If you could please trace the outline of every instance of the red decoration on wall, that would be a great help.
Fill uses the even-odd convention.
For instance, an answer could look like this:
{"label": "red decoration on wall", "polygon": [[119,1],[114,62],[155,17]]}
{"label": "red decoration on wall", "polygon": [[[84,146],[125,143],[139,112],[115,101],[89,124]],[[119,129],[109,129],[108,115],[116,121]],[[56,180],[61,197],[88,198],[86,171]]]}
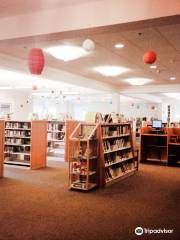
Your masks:
{"label": "red decoration on wall", "polygon": [[41,74],[44,67],[45,61],[44,55],[42,50],[39,48],[32,48],[29,53],[28,58],[28,63],[29,69],[31,73],[32,74],[39,75]]}
{"label": "red decoration on wall", "polygon": [[156,53],[154,51],[150,50],[148,51],[144,54],[143,59],[144,63],[149,64],[151,64],[155,62],[157,58]]}

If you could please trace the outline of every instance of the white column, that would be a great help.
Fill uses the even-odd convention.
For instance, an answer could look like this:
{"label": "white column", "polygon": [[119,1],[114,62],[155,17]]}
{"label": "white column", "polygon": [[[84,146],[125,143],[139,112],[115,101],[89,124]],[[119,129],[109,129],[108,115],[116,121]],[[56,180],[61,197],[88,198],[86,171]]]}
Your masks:
{"label": "white column", "polygon": [[112,111],[116,113],[120,113],[120,95],[116,93],[114,94],[112,94]]}

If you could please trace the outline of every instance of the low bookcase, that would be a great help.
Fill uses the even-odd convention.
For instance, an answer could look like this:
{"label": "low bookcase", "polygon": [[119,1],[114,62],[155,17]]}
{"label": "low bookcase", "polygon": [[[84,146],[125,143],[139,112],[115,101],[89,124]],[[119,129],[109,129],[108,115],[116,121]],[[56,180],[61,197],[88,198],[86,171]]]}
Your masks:
{"label": "low bookcase", "polygon": [[117,181],[115,180],[120,180],[126,177],[133,175],[137,169],[137,164],[135,161],[132,136],[132,122],[127,122],[125,123],[110,123],[100,124],[100,129],[99,127],[100,135],[99,133],[100,143],[100,186],[106,186],[104,185]]}

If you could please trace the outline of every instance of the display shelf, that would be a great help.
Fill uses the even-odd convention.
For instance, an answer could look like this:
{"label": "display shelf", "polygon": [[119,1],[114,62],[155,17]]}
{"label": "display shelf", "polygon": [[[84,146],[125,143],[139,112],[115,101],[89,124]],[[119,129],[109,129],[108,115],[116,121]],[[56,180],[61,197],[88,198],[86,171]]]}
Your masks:
{"label": "display shelf", "polygon": [[69,185],[70,189],[73,189],[87,191],[92,189],[98,185],[98,157],[97,159],[98,153],[98,146],[97,142],[98,136],[98,124],[86,123],[79,123],[71,134],[70,139],[69,152],[70,150],[69,157]]}
{"label": "display shelf", "polygon": [[106,154],[120,151],[125,150],[131,148],[131,146],[125,146],[127,147],[122,147],[117,149],[106,151],[104,151],[104,154]]}
{"label": "display shelf", "polygon": [[108,167],[121,163],[131,160],[132,160],[133,157],[128,157],[130,158],[126,158],[115,162],[113,162],[109,164],[105,164],[105,167]]}
{"label": "display shelf", "polygon": [[[48,121],[47,130],[47,138],[48,146],[47,151],[48,155],[59,157],[61,157],[61,158],[64,157],[64,146],[65,145],[61,144],[65,142],[65,122],[61,121]],[[59,151],[59,149],[63,149],[63,154],[60,156]]]}
{"label": "display shelf", "polygon": [[104,136],[103,139],[104,140],[108,139],[119,138],[131,135],[128,133],[129,134],[125,134],[113,136]]}
{"label": "display shelf", "polygon": [[5,130],[3,146],[4,152],[4,163],[14,165],[27,166],[31,169],[35,169],[42,168],[46,166],[46,150],[47,144],[46,140],[47,136],[47,121],[4,121],[4,130]]}
{"label": "display shelf", "polygon": [[135,162],[132,137],[132,122],[124,122],[120,123],[100,124],[100,132],[99,136],[100,144],[100,186],[102,187],[111,182],[111,183],[118,179],[125,178],[123,177],[128,176],[128,173],[134,174],[137,169]]}

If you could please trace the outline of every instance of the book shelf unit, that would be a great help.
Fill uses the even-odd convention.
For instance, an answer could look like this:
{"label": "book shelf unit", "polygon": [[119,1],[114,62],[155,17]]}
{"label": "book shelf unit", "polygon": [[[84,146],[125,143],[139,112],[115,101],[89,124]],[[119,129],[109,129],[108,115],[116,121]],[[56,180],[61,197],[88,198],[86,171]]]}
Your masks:
{"label": "book shelf unit", "polygon": [[61,121],[48,121],[47,128],[47,136],[48,146],[47,151],[49,155],[52,153],[56,153],[57,151],[57,149],[62,149],[63,157],[64,155],[65,136],[65,122]]}
{"label": "book shelf unit", "polygon": [[69,144],[70,142],[69,153],[69,188],[74,189],[86,191],[90,190],[98,186],[98,150],[99,152],[98,145],[98,124],[86,123],[79,123],[71,134]]}
{"label": "book shelf unit", "polygon": [[3,170],[4,168],[3,169],[4,155],[4,133],[5,125],[4,121],[0,120],[0,178],[3,177]]}
{"label": "book shelf unit", "polygon": [[168,161],[168,128],[164,128],[163,127],[162,132],[165,132],[161,134],[157,133],[151,133],[152,129],[151,127],[145,127],[141,128],[139,152],[139,157],[141,162],[150,161],[157,161],[167,163]]}
{"label": "book shelf unit", "polygon": [[137,168],[135,161],[133,146],[132,135],[132,123],[129,122],[125,123],[120,123],[100,124],[100,132],[99,137],[100,135],[100,186],[102,187],[109,183],[116,181],[114,180],[119,180],[134,174]]}
{"label": "book shelf unit", "polygon": [[46,166],[46,159],[47,137],[47,121],[4,121],[4,128],[5,130],[3,146],[4,151],[3,156],[5,164],[14,165],[18,165],[30,167],[30,169],[37,169],[42,168]]}
{"label": "book shelf unit", "polygon": [[165,133],[161,134],[157,134],[151,133],[152,129],[151,127],[143,127],[145,128],[141,128],[141,136],[139,150],[139,159],[141,162],[150,161],[156,161],[163,162],[170,165],[176,165],[178,164],[176,163],[180,161],[180,128],[164,128],[161,130]]}

